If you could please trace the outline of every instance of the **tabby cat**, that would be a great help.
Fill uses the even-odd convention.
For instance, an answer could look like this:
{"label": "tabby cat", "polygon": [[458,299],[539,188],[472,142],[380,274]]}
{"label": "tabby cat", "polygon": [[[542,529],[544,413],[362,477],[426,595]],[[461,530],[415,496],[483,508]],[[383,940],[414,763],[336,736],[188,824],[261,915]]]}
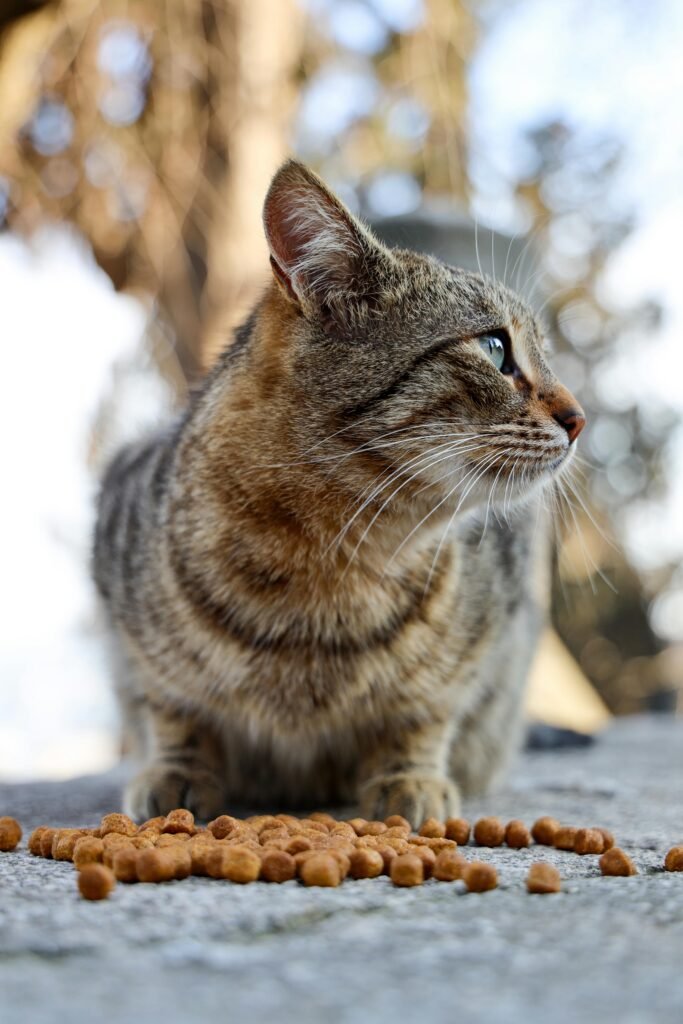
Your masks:
{"label": "tabby cat", "polygon": [[401,813],[414,823],[456,812],[460,794],[483,790],[503,771],[521,736],[521,694],[547,603],[548,556],[542,491],[571,456],[585,416],[546,364],[541,328],[523,301],[500,284],[409,251],[384,248],[305,165],[290,160],[274,175],[263,211],[274,279],[179,420],[164,433],[121,451],[108,470],[100,495],[93,570],[117,640],[120,696],[145,762],[126,792],[127,811],[139,819],[186,805],[204,819],[232,803],[281,807],[357,802],[367,817]]}

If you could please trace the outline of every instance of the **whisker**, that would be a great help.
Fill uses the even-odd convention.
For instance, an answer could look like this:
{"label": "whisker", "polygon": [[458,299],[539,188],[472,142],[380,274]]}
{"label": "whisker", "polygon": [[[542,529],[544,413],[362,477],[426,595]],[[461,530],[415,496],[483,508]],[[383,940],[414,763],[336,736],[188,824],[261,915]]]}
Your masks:
{"label": "whisker", "polygon": [[[418,522],[409,532],[392,554],[387,563],[387,566],[391,564],[406,544],[420,528],[451,496],[457,488],[461,486],[478,467],[477,462],[460,481]],[[488,459],[488,456],[483,457]]]}
{"label": "whisker", "polygon": [[[348,563],[344,571],[349,568],[357,553],[372,527],[386,507],[401,490],[417,477],[418,473],[414,472],[394,490],[375,513],[366,527],[352,552]],[[419,472],[450,457],[454,452],[450,450],[444,454],[440,454],[437,459],[430,461],[432,453],[426,456],[427,464],[419,464]],[[377,488],[359,510],[354,515],[338,536],[341,541],[352,523],[378,492]],[[383,484],[379,489],[379,493],[387,485]]]}
{"label": "whisker", "polygon": [[[446,525],[442,534],[431,564],[424,590],[425,594],[429,588],[432,576],[446,538],[459,511],[467,495],[489,466],[495,463],[495,458],[498,453],[493,453],[494,457],[488,456],[483,457],[484,466],[470,484],[468,488],[461,497]],[[461,486],[463,481],[460,481],[457,486]],[[475,465],[475,469],[480,468]]]}

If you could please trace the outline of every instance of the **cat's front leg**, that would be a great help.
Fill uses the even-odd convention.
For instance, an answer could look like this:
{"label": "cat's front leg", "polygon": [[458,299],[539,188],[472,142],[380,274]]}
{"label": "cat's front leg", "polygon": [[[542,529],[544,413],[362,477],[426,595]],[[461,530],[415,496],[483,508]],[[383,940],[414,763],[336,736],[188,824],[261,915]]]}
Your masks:
{"label": "cat's front leg", "polygon": [[402,815],[416,828],[428,817],[442,819],[458,813],[460,806],[459,791],[447,773],[447,758],[451,733],[451,721],[432,723],[415,731],[397,730],[383,738],[361,765],[359,791],[361,813],[369,819],[381,819],[394,814]]}
{"label": "cat's front leg", "polygon": [[207,820],[221,811],[224,799],[224,789],[221,750],[218,741],[206,727],[184,714],[147,704],[140,710],[146,717],[148,742],[147,763],[127,786],[124,798],[124,810],[134,819],[139,820],[168,813],[172,809],[183,807],[189,809],[201,820]]}

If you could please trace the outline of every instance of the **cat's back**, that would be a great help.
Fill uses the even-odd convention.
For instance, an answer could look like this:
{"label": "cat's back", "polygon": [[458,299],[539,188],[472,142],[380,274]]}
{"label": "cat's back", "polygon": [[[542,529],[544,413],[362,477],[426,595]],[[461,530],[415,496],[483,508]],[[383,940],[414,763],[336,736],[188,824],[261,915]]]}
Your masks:
{"label": "cat's back", "polygon": [[134,600],[139,575],[145,559],[149,557],[149,541],[158,528],[169,483],[171,466],[180,424],[176,424],[144,439],[124,446],[114,457],[103,476],[97,503],[92,565],[94,579],[99,592],[111,609]]}

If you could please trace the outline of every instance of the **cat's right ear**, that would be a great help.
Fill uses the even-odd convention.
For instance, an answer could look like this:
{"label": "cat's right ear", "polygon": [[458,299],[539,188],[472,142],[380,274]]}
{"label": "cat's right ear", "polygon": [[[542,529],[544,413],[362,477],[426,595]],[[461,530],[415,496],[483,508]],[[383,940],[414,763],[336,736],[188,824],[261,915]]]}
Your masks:
{"label": "cat's right ear", "polygon": [[263,215],[265,232],[270,250],[271,264],[275,278],[286,296],[301,308],[304,313],[334,310],[353,298],[361,298],[371,286],[373,262],[380,258],[391,259],[390,255],[328,189],[318,177],[303,164],[291,159],[276,172],[265,200]]}

